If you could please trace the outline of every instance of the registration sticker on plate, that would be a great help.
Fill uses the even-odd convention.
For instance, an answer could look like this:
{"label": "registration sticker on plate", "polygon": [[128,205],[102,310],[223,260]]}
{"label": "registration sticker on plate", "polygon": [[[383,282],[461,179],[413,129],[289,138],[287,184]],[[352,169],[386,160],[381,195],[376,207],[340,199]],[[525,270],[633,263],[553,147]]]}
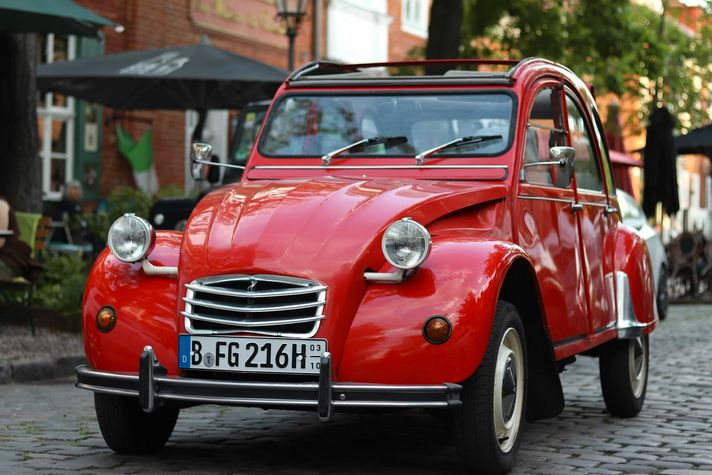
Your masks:
{"label": "registration sticker on plate", "polygon": [[295,339],[183,335],[179,335],[179,367],[185,369],[197,369],[219,371],[241,371],[271,373],[319,373],[321,355],[327,351],[327,341],[322,339]]}

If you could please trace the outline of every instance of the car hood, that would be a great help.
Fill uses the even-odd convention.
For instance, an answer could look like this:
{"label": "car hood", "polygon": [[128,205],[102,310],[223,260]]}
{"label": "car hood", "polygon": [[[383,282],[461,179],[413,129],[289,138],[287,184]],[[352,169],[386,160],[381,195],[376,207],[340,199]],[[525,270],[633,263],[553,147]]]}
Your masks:
{"label": "car hood", "polygon": [[[352,318],[365,290],[364,271],[381,269],[385,262],[379,242],[386,227],[396,220],[408,216],[425,225],[454,211],[481,203],[504,198],[508,189],[502,184],[467,182],[438,182],[388,179],[359,181],[337,178],[321,178],[306,180],[243,183],[220,189],[206,196],[194,210],[185,230],[179,266],[180,288],[200,277],[231,274],[273,274],[310,279],[328,285],[326,315],[340,315],[337,319]],[[334,337],[335,318],[327,318],[321,325],[319,336]],[[348,325],[339,325],[343,332],[348,330]]]}
{"label": "car hood", "polygon": [[[444,215],[462,208],[484,202],[503,198],[506,193],[505,185],[450,182],[427,182],[412,180],[377,180],[359,181],[330,178],[312,180],[246,183],[223,188],[212,193],[200,202],[193,213],[186,228],[181,258],[181,268],[189,277],[228,272],[266,272],[326,279],[331,275],[343,271],[344,264],[352,268],[392,222],[407,215],[425,225]],[[377,261],[383,263],[383,256],[379,255]]]}

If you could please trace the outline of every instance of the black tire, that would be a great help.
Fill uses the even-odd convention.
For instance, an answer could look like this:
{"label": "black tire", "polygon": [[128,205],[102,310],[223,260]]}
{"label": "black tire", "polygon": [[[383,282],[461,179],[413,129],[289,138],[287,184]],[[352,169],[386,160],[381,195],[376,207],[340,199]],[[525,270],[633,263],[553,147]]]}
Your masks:
{"label": "black tire", "polygon": [[657,295],[656,300],[658,311],[658,315],[660,320],[664,320],[667,316],[668,307],[669,303],[668,284],[667,270],[664,266],[660,272]]}
{"label": "black tire", "polygon": [[161,407],[152,413],[145,413],[139,405],[137,397],[128,397],[95,393],[95,407],[99,426],[104,439],[108,446],[114,451],[121,454],[143,454],[156,452],[161,450],[171,435],[179,413],[179,408]]}
{"label": "black tire", "polygon": [[465,467],[478,473],[495,474],[506,473],[513,467],[520,443],[520,434],[525,420],[527,383],[527,354],[524,328],[516,308],[509,302],[499,301],[496,308],[493,325],[487,349],[479,368],[463,385],[462,399],[463,405],[455,413],[454,429],[458,454]]}
{"label": "black tire", "polygon": [[634,417],[640,412],[643,406],[647,389],[649,358],[649,350],[648,337],[644,336],[633,340],[616,340],[611,342],[603,349],[599,362],[600,375],[603,397],[607,408],[612,415],[624,418]]}

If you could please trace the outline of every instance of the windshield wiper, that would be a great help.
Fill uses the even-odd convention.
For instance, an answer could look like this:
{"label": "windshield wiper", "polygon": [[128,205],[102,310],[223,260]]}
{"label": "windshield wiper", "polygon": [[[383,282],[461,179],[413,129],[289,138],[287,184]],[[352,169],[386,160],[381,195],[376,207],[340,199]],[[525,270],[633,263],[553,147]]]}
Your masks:
{"label": "windshield wiper", "polygon": [[425,151],[415,156],[416,161],[416,165],[422,165],[425,158],[427,158],[432,155],[446,149],[475,144],[484,144],[493,141],[502,140],[502,135],[478,135],[476,136],[467,136],[456,139]]}
{"label": "windshield wiper", "polygon": [[322,156],[322,166],[328,166],[333,158],[351,150],[359,146],[365,146],[381,144],[392,145],[406,143],[408,138],[404,136],[383,136],[381,137],[376,137],[359,140],[344,147],[330,152]]}

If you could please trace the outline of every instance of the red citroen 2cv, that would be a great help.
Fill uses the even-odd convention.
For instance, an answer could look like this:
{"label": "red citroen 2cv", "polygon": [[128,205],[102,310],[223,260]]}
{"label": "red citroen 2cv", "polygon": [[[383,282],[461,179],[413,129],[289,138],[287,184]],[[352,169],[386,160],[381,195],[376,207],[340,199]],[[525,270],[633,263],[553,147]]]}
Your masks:
{"label": "red citroen 2cv", "polygon": [[[199,404],[220,404],[315,411],[323,421],[342,409],[422,408],[449,412],[459,455],[467,468],[489,473],[505,472],[513,466],[524,421],[556,416],[565,405],[558,373],[580,353],[599,358],[601,385],[606,407],[614,415],[627,418],[640,412],[647,388],[648,335],[657,324],[649,259],[642,239],[621,221],[603,129],[592,97],[583,82],[564,66],[536,58],[519,61],[449,61],[456,69],[437,75],[390,75],[395,66],[422,67],[426,62],[348,65],[314,62],[291,74],[276,95],[240,182],[209,193],[193,211],[184,232],[154,231],[145,219],[127,214],[112,224],[106,249],[94,263],[83,301],[83,328],[89,365],[77,367],[78,387],[93,390],[99,426],[109,448],[125,454],[160,450],[171,435],[180,409]],[[194,143],[193,173],[201,177],[210,165],[210,146]],[[503,65],[504,72],[464,71],[462,66]]]}

